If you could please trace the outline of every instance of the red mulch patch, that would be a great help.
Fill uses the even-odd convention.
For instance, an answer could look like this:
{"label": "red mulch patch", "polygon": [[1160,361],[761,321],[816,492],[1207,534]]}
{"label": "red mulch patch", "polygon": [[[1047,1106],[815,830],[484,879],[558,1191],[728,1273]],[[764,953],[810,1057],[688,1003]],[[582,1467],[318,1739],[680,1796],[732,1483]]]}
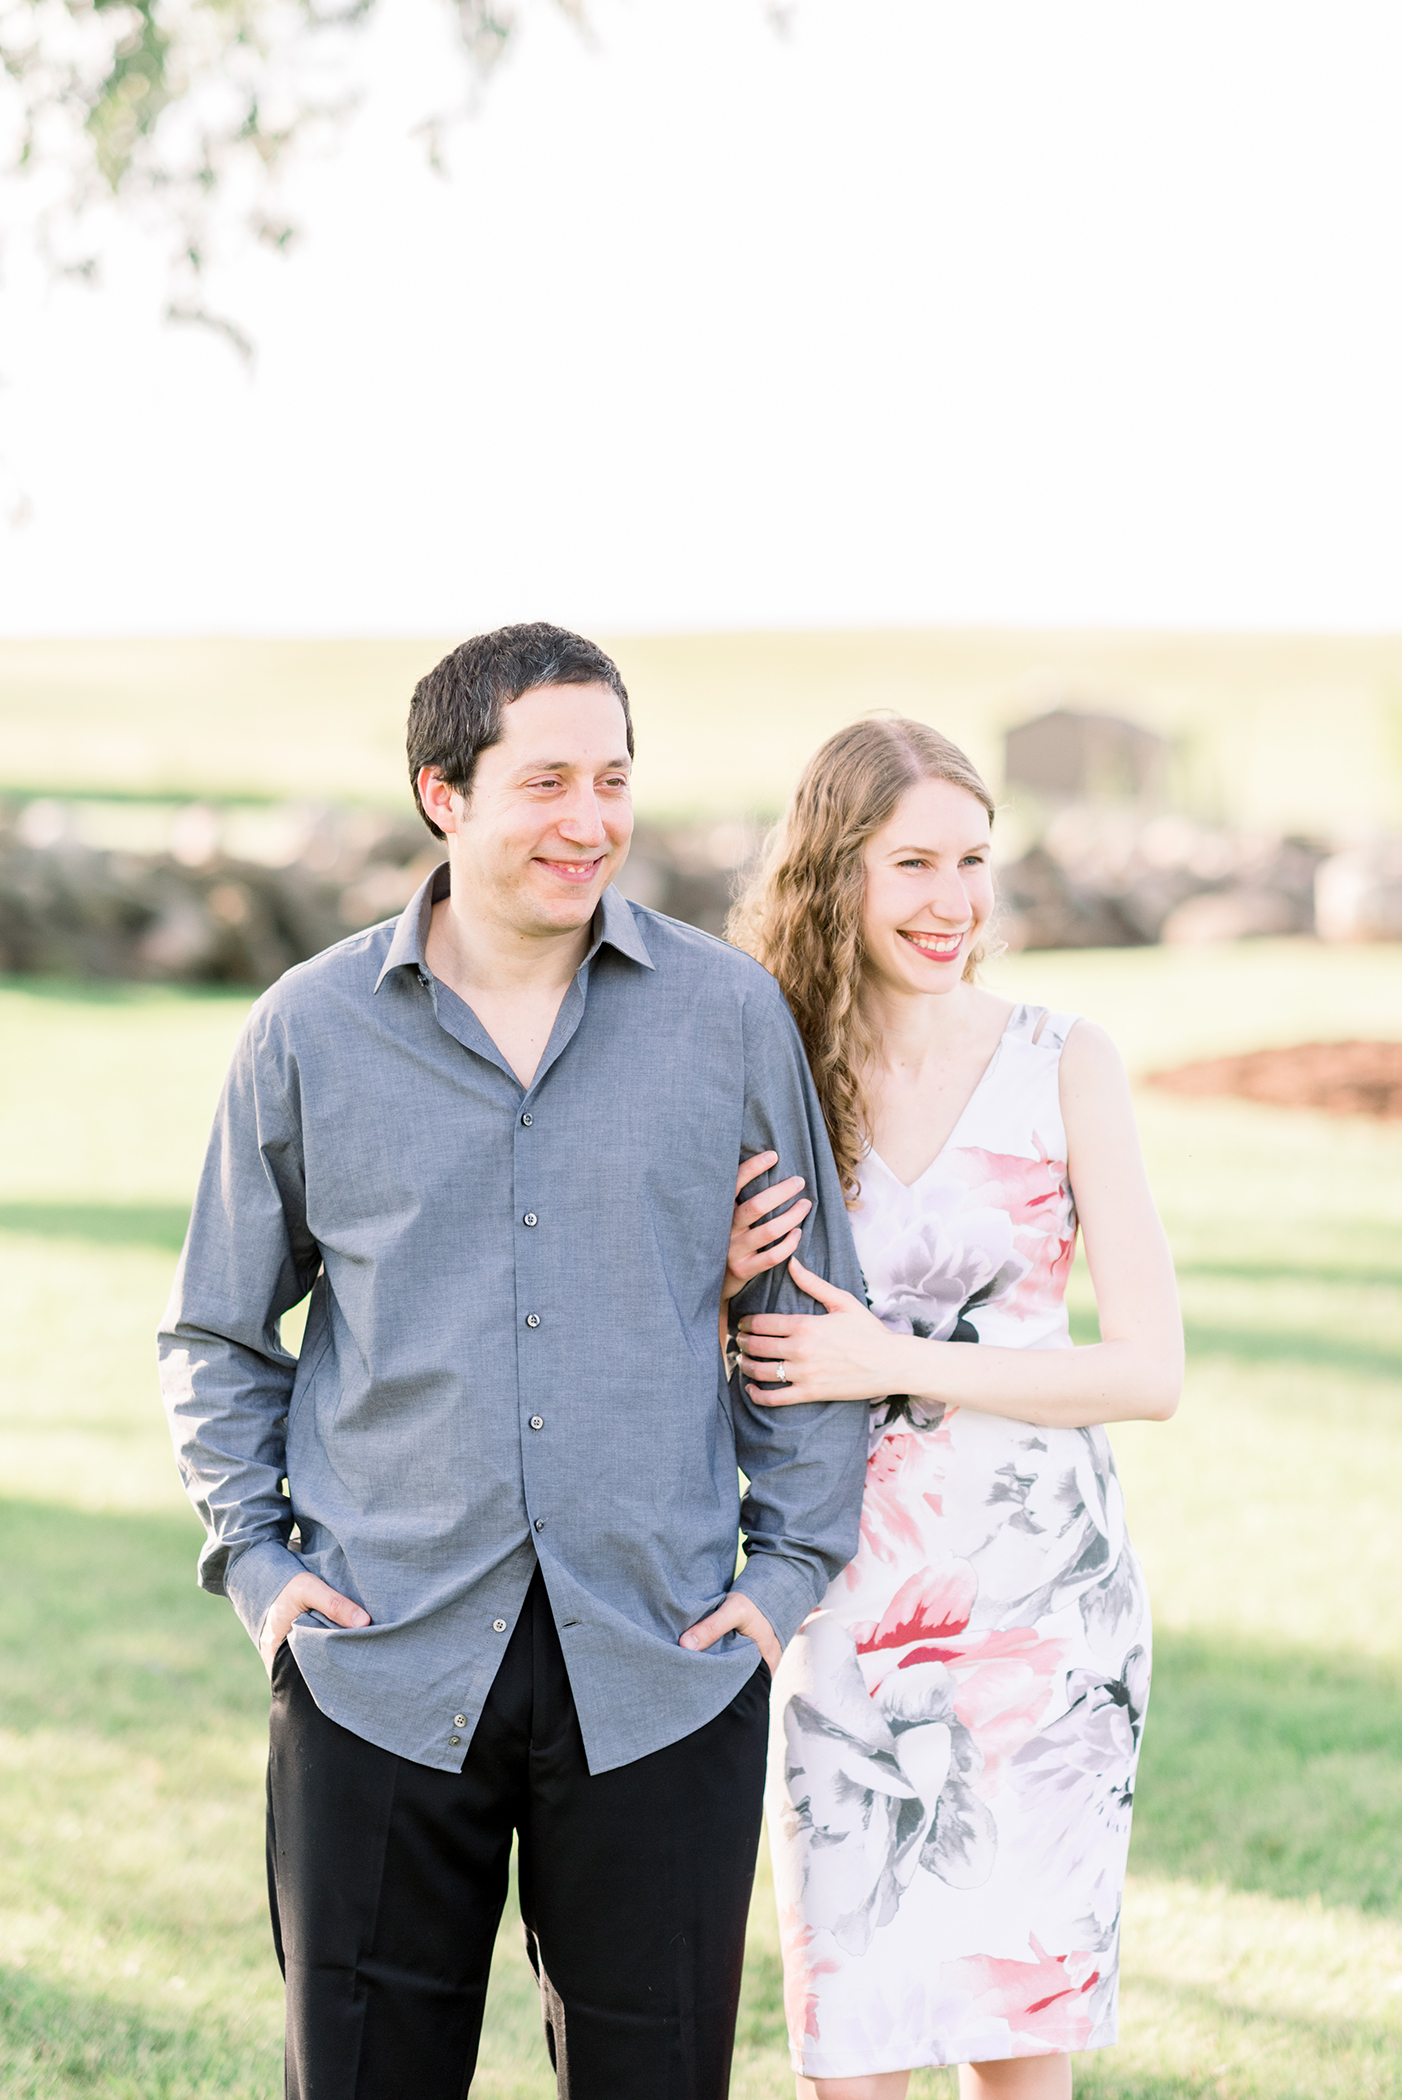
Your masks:
{"label": "red mulch patch", "polygon": [[1151,1085],[1186,1096],[1232,1095],[1275,1105],[1318,1109],[1335,1114],[1359,1114],[1402,1119],[1402,1042],[1351,1041],[1298,1045],[1203,1061],[1149,1076]]}

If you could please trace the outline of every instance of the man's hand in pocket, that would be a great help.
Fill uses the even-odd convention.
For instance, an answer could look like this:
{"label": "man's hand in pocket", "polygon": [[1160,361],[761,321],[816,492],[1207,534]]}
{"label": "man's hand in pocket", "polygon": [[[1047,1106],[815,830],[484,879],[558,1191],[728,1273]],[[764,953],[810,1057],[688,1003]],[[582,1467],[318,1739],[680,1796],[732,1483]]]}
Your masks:
{"label": "man's hand in pocket", "polygon": [[304,1573],[293,1577],[275,1599],[265,1616],[259,1642],[259,1650],[267,1673],[271,1678],[274,1658],[296,1619],[306,1611],[315,1611],[346,1629],[370,1624],[370,1615],[361,1607],[313,1575]]}

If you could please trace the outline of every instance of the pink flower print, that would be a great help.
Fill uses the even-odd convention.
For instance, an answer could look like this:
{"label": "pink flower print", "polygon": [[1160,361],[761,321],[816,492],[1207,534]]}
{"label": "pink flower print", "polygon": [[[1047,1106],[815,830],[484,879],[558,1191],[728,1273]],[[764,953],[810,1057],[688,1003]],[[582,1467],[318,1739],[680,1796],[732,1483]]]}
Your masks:
{"label": "pink flower print", "polygon": [[883,1439],[869,1458],[866,1475],[866,1488],[869,1494],[873,1488],[884,1487],[898,1479],[905,1458],[915,1445],[915,1439],[907,1433],[897,1433]]}
{"label": "pink flower print", "polygon": [[863,1551],[880,1564],[895,1563],[901,1550],[920,1553],[922,1546],[920,1529],[902,1484],[902,1473],[908,1460],[919,1455],[918,1438],[911,1432],[881,1436],[869,1460],[860,1523]]}
{"label": "pink flower print", "polygon": [[1068,1648],[1068,1642],[1041,1637],[1034,1628],[1016,1628],[986,1634],[959,1655],[950,1658],[949,1665],[957,1687],[955,1706],[961,1720],[976,1734],[985,1757],[990,1785],[996,1778],[1005,1760],[1027,1742],[1044,1716]]}
{"label": "pink flower print", "polygon": [[935,1660],[947,1666],[954,1684],[956,1717],[975,1735],[985,1762],[982,1791],[992,1792],[1005,1761],[1031,1739],[1045,1714],[1068,1647],[1067,1641],[1043,1638],[1032,1626],[986,1632],[963,1633],[912,1649],[897,1665],[901,1670]]}
{"label": "pink flower print", "polygon": [[939,1641],[962,1632],[968,1624],[977,1592],[977,1579],[967,1562],[959,1561],[939,1570],[921,1569],[901,1586],[876,1625],[852,1629],[858,1653],[904,1646],[918,1640]]}
{"label": "pink flower print", "polygon": [[952,1154],[950,1161],[971,1194],[977,1194],[981,1202],[1008,1216],[1015,1227],[1036,1226],[1043,1232],[1061,1225],[1067,1186],[1067,1162],[1052,1158],[1034,1135],[1038,1150],[1037,1157],[994,1153],[980,1148],[962,1147]]}
{"label": "pink flower print", "polygon": [[1031,1249],[1031,1263],[1027,1274],[1019,1281],[1012,1295],[1011,1305],[1028,1313],[1055,1309],[1061,1305],[1074,1258],[1076,1236],[1074,1227],[1067,1236],[1047,1235],[1039,1239]]}
{"label": "pink flower print", "polygon": [[817,2010],[820,1995],[815,1987],[824,1975],[839,1973],[842,1965],[836,1958],[819,1959],[811,1952],[816,1930],[804,1923],[796,1906],[787,1902],[779,1907],[779,1921],[783,1960],[785,2016],[790,2035],[802,2035],[806,2040],[818,2041],[820,2034]]}
{"label": "pink flower print", "polygon": [[1080,1951],[1052,1958],[1032,1935],[1030,1962],[982,1956],[951,1964],[951,1970],[968,1993],[972,2012],[1006,2020],[1015,2038],[1024,2038],[1028,2045],[1014,2050],[1015,2055],[1071,2052],[1085,2047],[1095,2023],[1090,1994],[1100,1979],[1096,1955]]}
{"label": "pink flower print", "polygon": [[998,1154],[977,1148],[962,1148],[951,1155],[950,1164],[966,1183],[970,1196],[982,1204],[995,1206],[1008,1217],[1022,1265],[1022,1273],[1013,1279],[1009,1305],[1028,1313],[1060,1307],[1074,1254],[1077,1224],[1068,1186],[1066,1161],[1053,1158],[1034,1135],[1037,1157]]}

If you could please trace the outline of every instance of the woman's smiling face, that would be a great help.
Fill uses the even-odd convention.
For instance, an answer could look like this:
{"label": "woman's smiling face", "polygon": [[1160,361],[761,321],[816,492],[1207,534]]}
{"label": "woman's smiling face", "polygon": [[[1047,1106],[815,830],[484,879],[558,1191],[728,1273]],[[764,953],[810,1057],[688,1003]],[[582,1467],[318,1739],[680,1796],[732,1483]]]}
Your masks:
{"label": "woman's smiling face", "polygon": [[879,987],[895,992],[947,992],[959,984],[971,949],[994,907],[989,814],[974,795],[946,780],[930,777],[907,789],[888,822],[868,839],[863,853],[866,881],[863,928],[866,972]]}

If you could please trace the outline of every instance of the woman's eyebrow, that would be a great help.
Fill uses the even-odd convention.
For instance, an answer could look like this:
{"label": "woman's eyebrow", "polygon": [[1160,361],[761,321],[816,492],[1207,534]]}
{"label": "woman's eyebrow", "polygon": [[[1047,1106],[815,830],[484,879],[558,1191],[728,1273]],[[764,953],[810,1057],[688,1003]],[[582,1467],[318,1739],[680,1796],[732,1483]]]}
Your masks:
{"label": "woman's eyebrow", "polygon": [[[917,854],[926,857],[936,857],[941,848],[925,845],[907,844],[893,847],[890,851],[895,855]],[[990,841],[982,839],[978,841],[963,845],[956,849],[960,857],[970,852],[989,849]]]}

